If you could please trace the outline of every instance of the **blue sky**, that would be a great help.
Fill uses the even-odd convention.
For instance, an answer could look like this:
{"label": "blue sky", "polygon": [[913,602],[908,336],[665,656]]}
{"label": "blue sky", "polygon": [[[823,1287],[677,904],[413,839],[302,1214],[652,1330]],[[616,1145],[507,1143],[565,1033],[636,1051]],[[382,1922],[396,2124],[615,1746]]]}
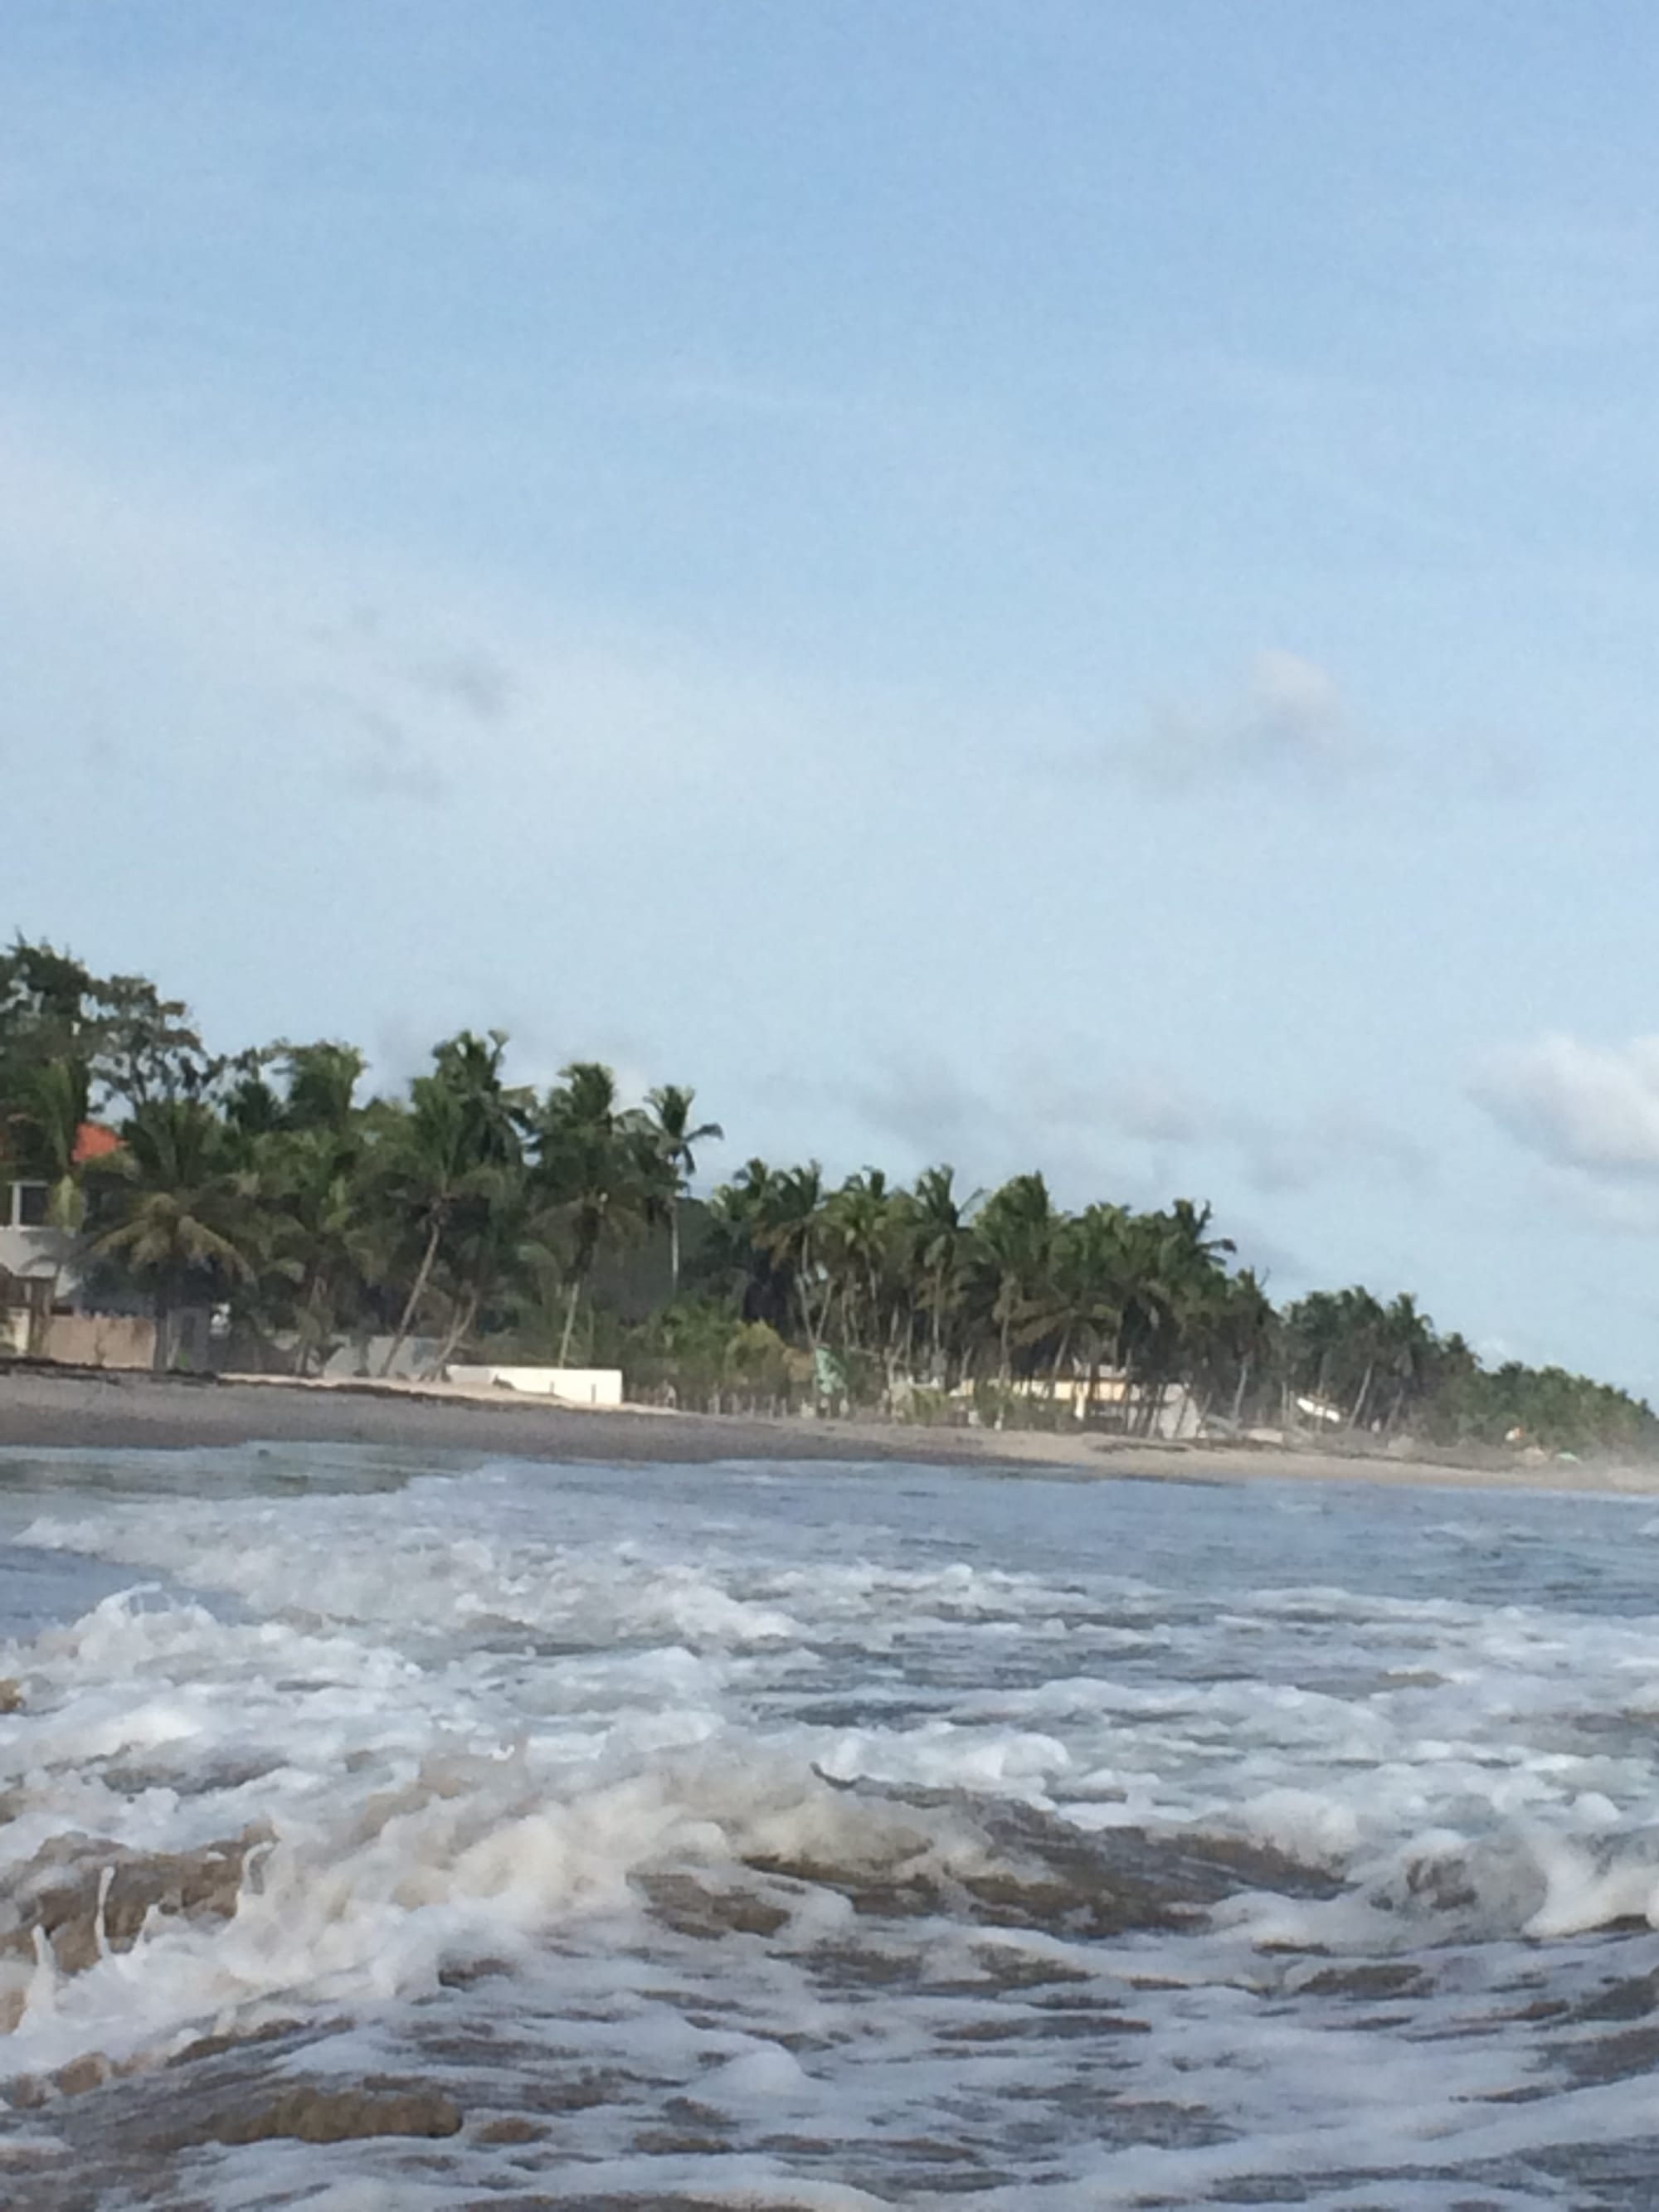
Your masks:
{"label": "blue sky", "polygon": [[635,1084],[691,1080],[732,1140],[707,1166],[817,1152],[833,1171],[951,1158],[972,1182],[1042,1164],[1064,1198],[1206,1196],[1281,1295],[1318,1283],[1410,1288],[1491,1353],[1562,1360],[1659,1395],[1659,18],[1632,0],[1334,7],[1326,0],[1037,0],[480,6],[10,0],[0,32],[0,734],[9,818],[0,920],[186,994],[227,1046],[281,1034],[352,1036],[392,1081],[459,1023],[508,1027],[526,1079],[599,1054]]}

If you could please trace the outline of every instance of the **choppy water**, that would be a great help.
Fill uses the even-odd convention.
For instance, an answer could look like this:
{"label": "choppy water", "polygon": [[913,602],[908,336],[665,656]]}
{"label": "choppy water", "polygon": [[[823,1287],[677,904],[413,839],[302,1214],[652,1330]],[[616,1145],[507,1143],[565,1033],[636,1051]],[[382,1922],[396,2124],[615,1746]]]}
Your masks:
{"label": "choppy water", "polygon": [[[1286,1487],[1057,1482],[911,1468],[490,1468],[430,1474],[380,1455],[271,1451],[0,1461],[0,1670],[21,1687],[0,1746],[0,2202],[23,2206],[794,2205],[1316,2205],[1337,2209],[1650,2206],[1659,2189],[1659,1521],[1632,1501]],[[380,2080],[438,2086],[465,2116],[444,2140],[210,2142],[286,2083]]]}

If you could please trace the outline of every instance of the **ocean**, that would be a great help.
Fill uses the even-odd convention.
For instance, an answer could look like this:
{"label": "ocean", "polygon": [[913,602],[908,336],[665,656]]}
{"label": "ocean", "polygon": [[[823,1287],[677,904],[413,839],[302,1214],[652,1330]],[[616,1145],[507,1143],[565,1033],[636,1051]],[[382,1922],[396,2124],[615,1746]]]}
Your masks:
{"label": "ocean", "polygon": [[[271,1446],[219,1452],[0,1456],[0,2203],[25,2208],[390,2208],[1311,2206],[1366,2212],[1651,2206],[1659,2192],[1659,1532],[1650,1501],[1370,1486],[1081,1480],[899,1466],[468,1466],[392,1453]],[[412,2112],[428,2133],[357,2134],[352,2097],[389,2125]]]}

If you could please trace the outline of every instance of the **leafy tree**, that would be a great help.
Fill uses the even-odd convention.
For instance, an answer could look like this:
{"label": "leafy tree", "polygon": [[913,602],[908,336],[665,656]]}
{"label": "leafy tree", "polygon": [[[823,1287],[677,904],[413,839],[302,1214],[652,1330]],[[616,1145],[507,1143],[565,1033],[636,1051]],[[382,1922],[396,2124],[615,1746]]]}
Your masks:
{"label": "leafy tree", "polygon": [[191,1291],[211,1297],[250,1272],[246,1251],[250,1224],[246,1194],[240,1186],[222,1121],[209,1105],[197,1098],[160,1097],[137,1106],[124,1125],[122,1150],[101,1164],[93,1255],[118,1260],[150,1294],[155,1328],[155,1364],[159,1372],[173,1364],[173,1320]]}

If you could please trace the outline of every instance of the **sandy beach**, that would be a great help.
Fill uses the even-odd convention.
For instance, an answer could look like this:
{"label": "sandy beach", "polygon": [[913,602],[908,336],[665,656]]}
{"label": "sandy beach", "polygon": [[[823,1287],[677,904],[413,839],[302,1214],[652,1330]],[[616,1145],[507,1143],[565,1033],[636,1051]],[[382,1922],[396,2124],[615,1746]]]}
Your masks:
{"label": "sandy beach", "polygon": [[1176,1446],[1036,1431],[941,1431],[868,1421],[814,1421],[629,1409],[595,1412],[496,1394],[390,1385],[305,1385],[278,1379],[161,1377],[131,1372],[25,1369],[0,1376],[0,1449],[200,1449],[258,1443],[354,1443],[566,1462],[698,1463],[744,1458],[803,1462],[888,1461],[980,1467],[1023,1467],[1073,1476],[1204,1482],[1285,1480],[1565,1492],[1659,1493],[1659,1467],[1593,1464],[1453,1463],[1400,1456],[1217,1444]]}

